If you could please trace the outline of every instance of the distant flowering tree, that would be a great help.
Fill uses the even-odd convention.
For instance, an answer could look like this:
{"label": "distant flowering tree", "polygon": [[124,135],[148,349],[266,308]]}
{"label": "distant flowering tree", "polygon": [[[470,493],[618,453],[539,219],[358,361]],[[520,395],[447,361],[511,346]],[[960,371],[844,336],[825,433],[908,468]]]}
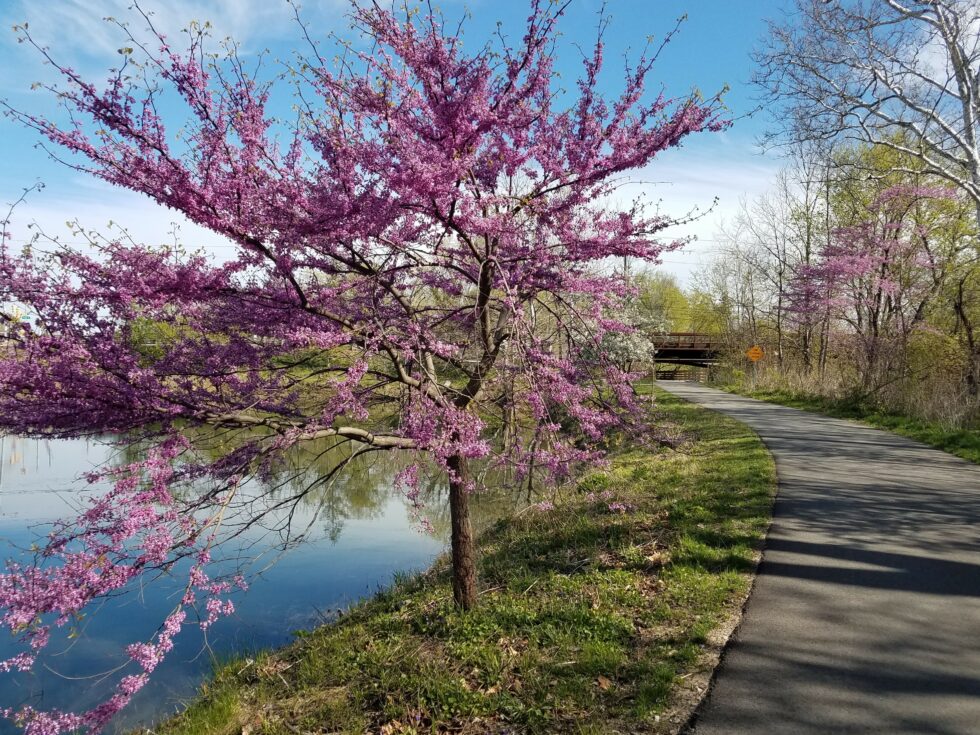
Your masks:
{"label": "distant flowering tree", "polygon": [[588,331],[584,336],[586,346],[582,353],[583,357],[601,363],[610,363],[625,372],[634,372],[636,368],[649,367],[655,357],[655,347],[647,331],[643,330],[644,320],[635,304],[627,301],[617,311],[615,319],[622,321],[630,327],[625,330],[605,330],[602,338],[597,345]]}
{"label": "distant flowering tree", "polygon": [[923,322],[928,304],[942,284],[950,252],[940,244],[945,220],[936,206],[937,202],[957,199],[956,191],[946,187],[899,184],[884,189],[866,206],[859,221],[836,229],[814,264],[801,265],[790,285],[786,301],[791,318],[802,324],[815,323],[828,316],[845,324],[856,339],[858,363],[863,390],[872,389],[877,376],[897,366],[888,364],[891,355],[902,355],[912,330]]}
{"label": "distant flowering tree", "polygon": [[[33,566],[10,565],[0,579],[1,621],[22,638],[26,650],[0,667],[30,669],[54,626],[66,625],[88,605],[150,571],[190,569],[185,595],[152,640],[128,648],[138,673],[124,676],[108,703],[83,714],[4,710],[33,735],[83,728],[98,732],[145,682],[196,604],[205,626],[232,608],[225,598],[232,582],[209,579],[206,564],[229,516],[248,524],[304,493],[259,507],[239,491],[244,477],[273,470],[289,448],[329,437],[350,446],[350,456],[394,449],[414,457],[398,477],[408,496],[418,498],[420,474],[434,467],[448,477],[454,596],[464,609],[477,603],[477,579],[467,497],[479,484],[474,461],[560,479],[575,462],[599,460],[604,433],[643,420],[626,373],[599,357],[605,336],[626,329],[612,316],[625,285],[600,267],[609,256],[654,259],[666,246],[656,236],[673,220],[611,202],[617,181],[694,132],[723,128],[718,99],[672,99],[645,91],[656,53],[644,53],[627,72],[620,96],[607,102],[598,90],[604,54],[601,33],[573,94],[553,88],[556,23],[565,7],[533,0],[524,37],[464,52],[459,32],[447,32],[440,17],[409,12],[402,18],[373,4],[353,5],[352,18],[369,45],[346,45],[337,63],[327,63],[316,49],[289,73],[297,83],[297,119],[288,125],[269,113],[273,83],[260,81],[234,53],[219,61],[205,53],[203,31],[191,29],[189,47],[181,53],[152,28],[150,44],[129,33],[123,64],[99,87],[43,52],[64,80],[54,91],[69,113],[64,121],[12,109],[10,113],[68,153],[68,165],[147,196],[228,239],[237,249],[227,263],[107,238],[87,248],[16,254],[5,244],[0,255],[0,302],[29,307],[34,326],[13,325],[15,349],[0,356],[0,430],[67,438],[103,431],[137,435],[153,446],[145,458],[110,473],[115,485],[78,518],[55,527]],[[234,452],[210,461],[193,452],[181,433],[194,426],[241,432]],[[495,443],[501,405],[513,410],[528,441]],[[210,491],[175,492],[182,482],[209,477]],[[165,336],[148,351],[139,344],[149,325]],[[343,470],[342,460],[320,482]]]}

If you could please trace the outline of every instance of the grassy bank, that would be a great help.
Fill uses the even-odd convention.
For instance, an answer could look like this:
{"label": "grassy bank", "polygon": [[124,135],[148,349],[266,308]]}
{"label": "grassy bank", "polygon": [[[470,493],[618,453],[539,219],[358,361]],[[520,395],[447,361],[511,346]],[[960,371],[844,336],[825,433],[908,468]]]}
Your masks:
{"label": "grassy bank", "polygon": [[737,385],[718,385],[723,389],[734,393],[787,406],[839,418],[854,420],[910,438],[950,453],[975,463],[980,463],[980,430],[946,428],[937,423],[928,422],[897,414],[889,413],[852,401],[799,393],[778,389],[751,390]]}
{"label": "grassy bank", "polygon": [[223,666],[185,713],[153,730],[160,734],[321,733],[563,733],[672,732],[684,720],[705,686],[720,644],[719,627],[730,629],[749,587],[759,542],[767,526],[776,479],[771,459],[754,433],[733,421],[661,393],[658,409],[689,438],[679,450],[618,451],[609,470],[591,473],[547,510],[533,508],[493,528],[481,538],[481,604],[466,614],[454,609],[444,562],[353,609],[338,622],[304,634],[290,647]]}

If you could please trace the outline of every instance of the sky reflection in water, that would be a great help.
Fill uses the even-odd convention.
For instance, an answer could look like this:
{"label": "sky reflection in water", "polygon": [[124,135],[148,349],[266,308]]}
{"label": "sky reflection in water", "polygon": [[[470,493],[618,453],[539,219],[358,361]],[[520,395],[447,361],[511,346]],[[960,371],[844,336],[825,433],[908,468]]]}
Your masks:
{"label": "sky reflection in water", "polygon": [[[220,621],[209,631],[207,643],[195,626],[185,629],[172,652],[116,723],[117,731],[145,723],[175,709],[188,699],[211,669],[213,659],[290,642],[293,631],[308,628],[391,582],[394,574],[425,568],[444,547],[443,504],[434,496],[429,509],[437,530],[435,537],[422,532],[402,496],[391,487],[396,468],[383,454],[357,467],[344,479],[301,505],[298,516],[303,525],[315,518],[308,538],[251,581],[249,592],[235,595],[236,615]],[[81,634],[70,640],[55,639],[39,673],[26,676],[0,675],[0,706],[16,706],[27,703],[40,708],[84,709],[103,698],[111,685],[97,676],[125,661],[122,645],[149,638],[180,595],[179,585],[165,580],[110,601],[82,622]],[[93,491],[79,476],[117,458],[119,449],[95,440],[45,441],[0,436],[0,548],[5,559],[29,547],[48,521],[73,516],[83,493]],[[247,537],[253,557],[257,549],[270,549],[278,539],[251,532]],[[0,656],[6,657],[14,650],[9,634],[0,631]],[[17,732],[10,724],[2,723],[0,733]]]}

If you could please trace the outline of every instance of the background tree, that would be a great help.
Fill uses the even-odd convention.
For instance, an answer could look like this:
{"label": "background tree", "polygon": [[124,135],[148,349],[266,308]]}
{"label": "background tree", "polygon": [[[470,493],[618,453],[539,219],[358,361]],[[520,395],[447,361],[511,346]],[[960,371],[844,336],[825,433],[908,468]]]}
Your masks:
{"label": "background tree", "polygon": [[[233,53],[224,59],[208,54],[202,28],[191,28],[188,49],[179,51],[152,29],[147,42],[128,31],[121,66],[99,87],[39,49],[61,74],[62,85],[50,88],[66,109],[62,119],[10,111],[63,150],[69,166],[146,195],[234,243],[236,255],[223,264],[169,250],[94,237],[90,248],[0,254],[0,301],[27,305],[37,328],[17,330],[15,353],[0,359],[0,430],[64,438],[102,431],[137,434],[152,447],[144,459],[112,472],[116,487],[76,520],[57,526],[34,567],[11,566],[0,579],[3,623],[23,638],[27,650],[2,666],[30,669],[54,626],[65,625],[90,603],[153,570],[177,570],[175,559],[192,559],[186,594],[153,640],[129,647],[138,673],[123,677],[109,702],[83,715],[5,710],[32,734],[101,727],[146,681],[197,601],[206,606],[203,625],[229,610],[227,582],[209,579],[205,568],[231,517],[250,524],[330,480],[352,460],[369,452],[399,450],[415,457],[398,476],[410,497],[417,499],[422,475],[431,466],[448,478],[454,597],[464,609],[476,603],[477,583],[468,502],[480,480],[474,462],[561,479],[575,464],[600,458],[604,434],[627,423],[636,438],[645,415],[630,387],[630,376],[594,349],[608,334],[629,331],[615,315],[626,285],[600,268],[607,257],[653,259],[665,248],[656,235],[673,221],[637,205],[624,209],[609,204],[615,182],[694,132],[722,128],[717,101],[645,93],[655,49],[628,67],[620,96],[607,101],[599,92],[603,58],[602,31],[573,94],[554,89],[553,55],[561,6],[534,1],[523,38],[464,50],[459,30],[447,30],[440,16],[409,11],[402,18],[375,5],[353,6],[352,19],[368,45],[342,44],[337,63],[327,62],[314,42],[307,58],[290,69],[299,115],[289,122],[274,118],[269,101],[275,86]],[[263,506],[237,492],[244,477],[274,469],[289,448],[326,438],[346,447],[345,457],[306,486]],[[194,454],[182,433],[194,427],[239,433],[235,451],[215,461]],[[529,441],[494,445],[495,427],[506,404]],[[149,360],[138,347],[146,323],[168,335]],[[213,489],[202,493],[177,492],[182,481],[211,477]]]}
{"label": "background tree", "polygon": [[728,361],[739,367],[746,344],[758,340],[770,355],[761,368],[763,386],[849,398],[890,410],[968,423],[978,407],[972,393],[971,348],[964,341],[955,288],[975,267],[976,232],[971,201],[944,179],[928,173],[921,162],[892,147],[859,145],[806,151],[806,157],[789,162],[769,192],[746,206],[726,234],[727,244],[717,259],[698,276],[698,289],[724,313],[723,330],[733,348]]}
{"label": "background tree", "polygon": [[[973,205],[974,231],[980,233],[980,6],[972,0],[798,0],[782,21],[770,22],[768,39],[757,57],[760,68],[754,80],[765,90],[770,101],[781,109],[776,119],[787,121],[774,135],[795,142],[854,140],[890,148],[902,157],[906,174],[935,176],[957,189]],[[971,390],[975,396],[980,388],[980,329],[976,317],[980,295],[977,272],[980,262],[980,242],[974,241],[972,253],[964,258],[956,278],[959,286],[950,292],[957,315],[959,338],[969,351]]]}
{"label": "background tree", "polygon": [[687,297],[674,276],[654,271],[646,271],[638,274],[632,279],[632,284],[637,292],[633,300],[636,315],[632,323],[649,336],[678,331],[687,331],[689,324],[689,306]]}
{"label": "background tree", "polygon": [[814,264],[800,270],[792,286],[806,295],[793,299],[795,310],[828,315],[844,321],[857,339],[857,364],[863,392],[871,391],[894,376],[904,375],[904,359],[913,330],[924,323],[928,306],[941,287],[948,266],[947,251],[941,247],[944,223],[930,207],[935,201],[954,198],[951,190],[896,185],[883,190],[859,213],[852,216],[856,223],[836,228],[827,247],[822,248]]}
{"label": "background tree", "polygon": [[980,6],[970,0],[799,0],[783,22],[770,22],[768,42],[756,57],[761,66],[755,80],[786,113],[789,124],[779,132],[794,141],[807,142],[845,137],[887,147],[921,163],[916,169],[944,179],[971,199],[980,220]]}

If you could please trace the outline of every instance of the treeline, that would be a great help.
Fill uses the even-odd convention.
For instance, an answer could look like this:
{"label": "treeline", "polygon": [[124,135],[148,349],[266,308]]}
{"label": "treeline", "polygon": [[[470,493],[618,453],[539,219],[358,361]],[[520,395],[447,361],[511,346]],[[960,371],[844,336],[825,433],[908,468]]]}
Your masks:
{"label": "treeline", "polygon": [[859,144],[799,153],[780,174],[771,192],[743,204],[738,217],[724,228],[720,253],[696,278],[687,299],[688,326],[723,334],[732,348],[727,362],[730,378],[745,369],[741,349],[757,342],[767,350],[757,378],[772,387],[851,400],[926,419],[962,426],[977,422],[980,390],[980,252],[975,205],[946,180],[928,172],[919,159],[898,152],[901,145]]}
{"label": "treeline", "polygon": [[754,81],[773,122],[768,137],[778,150],[794,152],[769,193],[746,204],[724,234],[722,254],[697,279],[691,298],[710,301],[715,319],[705,323],[731,337],[730,370],[737,370],[744,345],[756,342],[768,349],[759,378],[777,388],[841,399],[957,427],[977,424],[980,382],[980,98],[980,5],[973,0],[936,0],[908,3],[849,0],[793,0],[786,13],[771,22],[755,56]]}

